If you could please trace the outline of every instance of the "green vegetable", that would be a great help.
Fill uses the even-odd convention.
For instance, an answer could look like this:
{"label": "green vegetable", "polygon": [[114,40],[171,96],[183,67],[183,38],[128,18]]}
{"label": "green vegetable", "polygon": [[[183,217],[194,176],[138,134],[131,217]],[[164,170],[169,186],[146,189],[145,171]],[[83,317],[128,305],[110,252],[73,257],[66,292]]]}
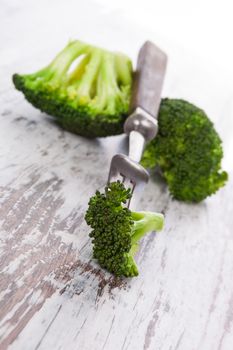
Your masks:
{"label": "green vegetable", "polygon": [[93,245],[93,257],[97,259],[100,265],[104,268],[118,276],[134,277],[138,275],[138,269],[135,261],[134,256],[138,249],[138,242],[145,234],[154,230],[158,231],[163,228],[164,218],[162,214],[150,212],[132,212],[123,205],[131,198],[130,189],[126,189],[121,182],[111,182],[105,189],[104,193],[97,192],[89,201],[89,206],[85,218],[87,223],[93,229],[90,234]]}
{"label": "green vegetable", "polygon": [[13,74],[13,80],[14,84],[17,89],[23,92],[27,100],[42,111],[56,117],[59,124],[66,129],[70,131],[90,138],[95,137],[112,135],[122,133],[122,126],[128,113],[131,92],[132,78],[132,65],[130,59],[121,53],[113,53],[84,43],[79,41],[72,41],[64,48],[48,66],[33,74],[25,75]]}
{"label": "green vegetable", "polygon": [[159,132],[155,139],[149,143],[144,152],[142,163],[146,168],[151,168],[159,166],[168,185],[169,190],[173,197],[179,200],[190,202],[199,202],[214,193],[226,183],[228,176],[226,172],[221,170],[221,162],[223,155],[223,151],[220,138],[214,128],[213,124],[209,119],[203,110],[183,100],[175,99],[164,99],[161,104],[158,120],[159,124]]}

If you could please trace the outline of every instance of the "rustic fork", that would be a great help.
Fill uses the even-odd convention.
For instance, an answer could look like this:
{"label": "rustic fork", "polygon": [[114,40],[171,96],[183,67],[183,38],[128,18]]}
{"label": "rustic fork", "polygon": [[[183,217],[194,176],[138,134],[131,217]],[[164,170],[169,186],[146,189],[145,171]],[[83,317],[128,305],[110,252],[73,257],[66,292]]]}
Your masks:
{"label": "rustic fork", "polygon": [[[156,136],[158,129],[157,117],[160,104],[162,87],[165,75],[167,60],[166,54],[150,41],[146,41],[140,50],[138,57],[136,70],[133,81],[133,88],[131,106],[131,113],[124,123],[124,131],[129,137],[129,155],[119,154],[114,155],[111,161],[110,169],[108,179],[108,183],[119,180],[123,182],[125,186],[131,188],[132,194],[137,190],[141,190],[148,181],[149,175],[145,168],[139,163],[144,149],[145,143],[151,140]],[[126,204],[129,208],[130,201]]]}

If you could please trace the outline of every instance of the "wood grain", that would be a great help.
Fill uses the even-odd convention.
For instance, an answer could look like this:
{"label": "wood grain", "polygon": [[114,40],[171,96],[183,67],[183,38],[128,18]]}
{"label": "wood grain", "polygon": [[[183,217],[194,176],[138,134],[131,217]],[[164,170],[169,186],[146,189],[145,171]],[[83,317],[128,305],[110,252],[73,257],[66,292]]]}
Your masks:
{"label": "wood grain", "polygon": [[[10,78],[14,72],[29,72],[42,66],[63,45],[69,35],[91,41],[102,41],[102,45],[120,47],[135,57],[137,49],[150,34],[141,32],[135,35],[135,27],[116,16],[102,13],[96,4],[88,1],[82,4],[83,11],[70,11],[69,22],[64,14],[66,6],[65,1],[36,2],[14,0],[3,3],[0,19],[3,50],[1,54],[0,79],[0,280],[0,349],[27,350],[89,349],[120,350],[233,350],[233,243],[232,160],[232,91],[223,91],[224,83],[219,80],[215,83],[212,73],[207,73],[197,59],[189,59],[183,51],[167,43],[162,46],[172,58],[169,62],[164,94],[186,98],[192,100],[204,108],[211,117],[224,140],[225,160],[224,165],[231,175],[226,187],[200,205],[189,205],[172,200],[162,180],[153,174],[140,202],[140,209],[164,211],[166,219],[165,229],[159,234],[151,233],[143,240],[137,258],[140,271],[139,277],[134,279],[118,279],[100,269],[91,256],[91,246],[84,218],[88,200],[95,190],[104,186],[112,153],[126,151],[126,140],[124,136],[114,137],[103,140],[88,140],[65,132],[58,127],[51,118],[41,113],[28,104],[20,93],[14,90]],[[88,19],[96,24],[95,29],[85,26],[87,18],[82,13],[88,13]],[[71,0],[69,6],[76,9],[76,2]],[[61,24],[60,28],[56,26],[58,20]]]}

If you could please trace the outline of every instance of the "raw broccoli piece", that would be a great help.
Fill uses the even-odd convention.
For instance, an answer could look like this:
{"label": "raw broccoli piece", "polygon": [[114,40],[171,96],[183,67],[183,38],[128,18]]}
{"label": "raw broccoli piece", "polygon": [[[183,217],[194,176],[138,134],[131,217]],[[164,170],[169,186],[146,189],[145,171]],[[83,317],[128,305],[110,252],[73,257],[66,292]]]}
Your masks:
{"label": "raw broccoli piece", "polygon": [[72,41],[64,48],[48,66],[33,74],[25,75],[14,74],[13,79],[14,85],[18,90],[22,91],[28,101],[42,111],[56,117],[59,124],[67,130],[91,138],[112,135],[122,133],[123,124],[128,112],[131,92],[132,78],[132,65],[130,59],[121,53],[113,53],[84,43],[79,41]]}
{"label": "raw broccoli piece", "polygon": [[142,163],[146,168],[151,168],[159,166],[168,185],[169,190],[173,197],[179,200],[190,202],[199,202],[214,193],[226,183],[228,176],[226,172],[221,170],[221,162],[223,155],[223,151],[220,137],[215,130],[213,124],[206,115],[204,111],[186,101],[177,99],[164,99],[161,103],[158,119],[159,127],[159,132],[155,139],[148,144],[144,152]]}
{"label": "raw broccoli piece", "polygon": [[118,182],[113,182],[106,186],[104,193],[96,192],[89,202],[89,206],[85,216],[86,222],[93,229],[89,235],[92,239],[93,247],[93,257],[97,259],[101,267],[105,268],[117,276],[133,277],[138,275],[138,269],[135,261],[134,256],[138,249],[138,242],[145,234],[154,230],[158,231],[163,228],[164,218],[162,214],[151,212],[133,212],[123,205],[131,198],[130,189],[126,189],[122,183]]}

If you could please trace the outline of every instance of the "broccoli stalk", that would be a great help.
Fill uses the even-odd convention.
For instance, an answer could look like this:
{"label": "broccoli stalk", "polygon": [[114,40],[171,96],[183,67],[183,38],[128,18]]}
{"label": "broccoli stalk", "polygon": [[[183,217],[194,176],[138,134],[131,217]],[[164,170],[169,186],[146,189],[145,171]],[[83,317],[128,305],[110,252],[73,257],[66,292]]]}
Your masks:
{"label": "broccoli stalk", "polygon": [[146,233],[154,231],[158,231],[162,230],[164,222],[164,216],[161,214],[153,212],[148,212],[141,211],[139,212],[131,212],[131,214],[133,221],[132,233],[131,238],[132,244],[137,243]]}
{"label": "broccoli stalk", "polygon": [[133,277],[139,275],[138,269],[136,263],[134,259],[135,254],[138,252],[139,246],[139,241],[148,233],[154,231],[158,231],[162,230],[164,223],[164,216],[161,214],[153,212],[146,212],[140,211],[142,212],[131,212],[131,216],[133,221],[133,224],[131,230],[131,247],[129,252],[125,253],[126,267],[123,274],[127,277]]}
{"label": "broccoli stalk", "polygon": [[113,182],[106,187],[104,193],[97,192],[90,200],[88,209],[85,216],[86,222],[93,229],[89,235],[92,239],[93,247],[93,255],[98,261],[101,266],[111,272],[118,276],[134,277],[138,275],[138,269],[134,258],[139,246],[139,242],[144,235],[152,231],[158,231],[163,228],[164,218],[162,214],[151,212],[133,212],[123,205],[131,198],[130,190],[125,188],[121,182]]}
{"label": "broccoli stalk", "polygon": [[49,65],[33,74],[24,75],[14,74],[13,79],[16,88],[24,93],[27,100],[42,111],[46,112],[51,115],[57,117],[57,121],[61,126],[70,131],[84,136],[91,137],[106,136],[122,133],[122,126],[128,113],[131,92],[132,78],[132,65],[130,59],[124,55],[119,53],[114,53],[77,41],[72,41],[61,51]]}
{"label": "broccoli stalk", "polygon": [[70,42],[55,58],[49,65],[42,69],[32,74],[23,75],[13,74],[13,81],[17,86],[18,81],[32,89],[39,86],[43,86],[43,84],[48,83],[51,89],[56,90],[60,85],[66,81],[69,68],[73,62],[79,55],[83,54],[87,46],[80,42],[76,41],[74,42]]}

